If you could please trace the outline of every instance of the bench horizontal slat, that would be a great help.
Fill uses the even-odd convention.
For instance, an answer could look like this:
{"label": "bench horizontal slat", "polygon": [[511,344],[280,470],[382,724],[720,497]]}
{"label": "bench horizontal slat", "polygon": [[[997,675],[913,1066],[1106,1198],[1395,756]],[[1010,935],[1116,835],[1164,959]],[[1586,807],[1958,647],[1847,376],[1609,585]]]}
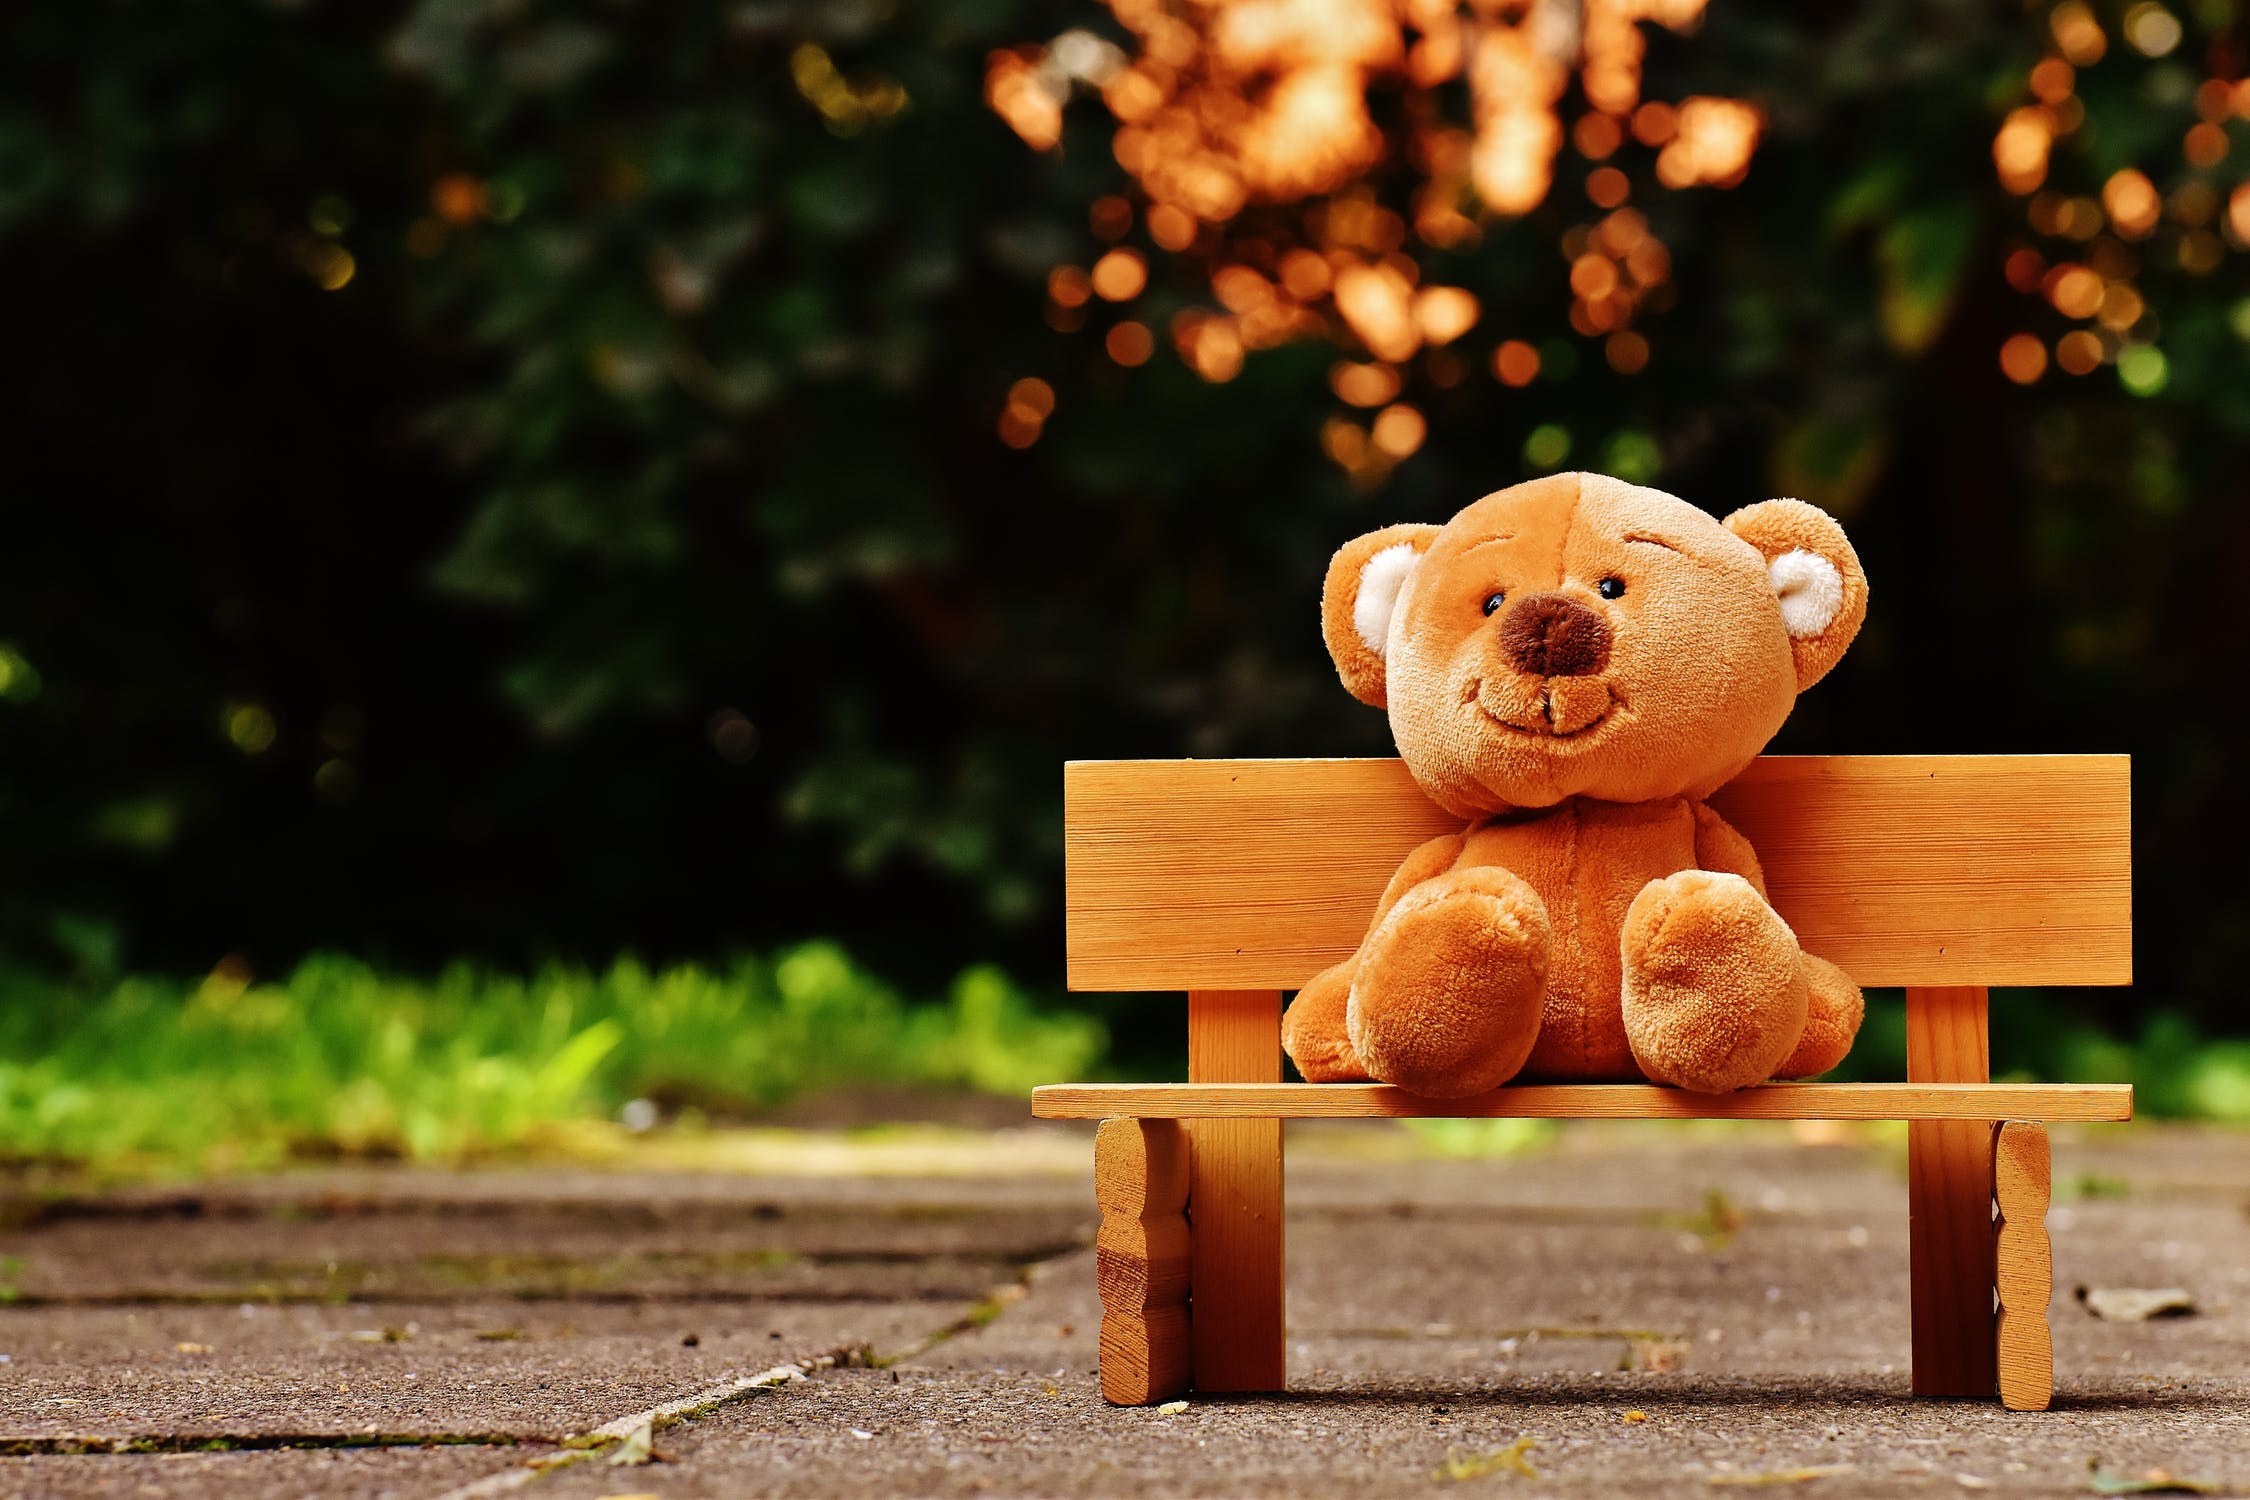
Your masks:
{"label": "bench horizontal slat", "polygon": [[1648,1084],[1556,1084],[1511,1086],[1467,1099],[1431,1100],[1382,1084],[1063,1084],[1033,1090],[1033,1116],[1054,1119],[1149,1118],[1518,1118],[1904,1120],[2122,1121],[2132,1118],[2133,1089],[2123,1084],[1778,1083],[1724,1095],[1704,1095]]}
{"label": "bench horizontal slat", "polygon": [[[1757,847],[1776,907],[1809,951],[1838,962],[1864,986],[2127,984],[2131,978],[2129,758],[2123,756],[1763,757],[1712,801]],[[1082,761],[1065,769],[1068,984],[1078,990],[1294,989],[1357,948],[1385,883],[1407,851],[1460,824],[1426,800],[1398,760]]]}

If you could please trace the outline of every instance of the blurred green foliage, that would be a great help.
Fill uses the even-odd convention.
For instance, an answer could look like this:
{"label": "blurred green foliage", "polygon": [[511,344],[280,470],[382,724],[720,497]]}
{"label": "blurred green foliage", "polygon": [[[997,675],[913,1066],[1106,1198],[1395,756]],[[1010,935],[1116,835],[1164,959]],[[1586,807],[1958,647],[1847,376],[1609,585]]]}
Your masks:
{"label": "blurred green foliage", "polygon": [[995,969],[963,971],[938,1003],[911,1005],[827,943],[814,943],[718,969],[618,962],[599,972],[558,964],[519,978],[458,963],[428,982],[380,973],[351,958],[313,954],[275,984],[216,974],[190,986],[143,976],[74,995],[21,970],[0,976],[0,1161],[47,1158],[245,1169],[337,1154],[447,1161],[553,1143],[555,1128],[645,1099],[662,1111],[740,1116],[823,1086],[919,1086],[1023,1094],[1036,1083],[1088,1074],[1105,1048],[1103,1027],[1086,1017],[1040,1015]]}
{"label": "blurred green foliage", "polygon": [[[1081,0],[699,0],[670,6],[457,0],[375,5],[93,0],[0,13],[0,311],[12,348],[0,557],[0,947],[83,982],[129,967],[199,972],[227,953],[272,973],[323,947],[424,971],[463,953],[519,970],[549,957],[709,956],[836,931],[871,968],[923,993],[980,959],[1045,986],[1059,965],[1059,761],[1074,756],[1384,753],[1387,726],[1336,687],[1314,625],[1321,565],[1341,540],[1564,463],[1608,464],[1722,510],[1770,493],[1798,493],[1843,515],[1876,583],[1868,632],[1782,735],[1778,750],[2133,752],[2141,992],[2210,1030],[2240,1030],[2235,988],[2250,963],[2243,736],[2222,695],[2241,630],[2226,561],[2250,552],[2250,329],[2242,255],[2193,275],[2149,242],[2139,285],[2159,314],[2164,368],[2010,385],[1994,358],[2007,333],[2065,326],[2000,275],[2025,211],[1994,183],[1991,136],[2046,43],[2041,10],[1941,0],[1717,0],[1697,35],[1649,34],[1650,94],[1752,97],[1770,126],[1743,186],[1635,198],[1672,252],[1676,301],[1644,324],[1655,358],[1626,378],[1568,332],[1563,230],[1589,219],[1572,157],[1544,208],[1429,264],[1484,303],[1471,353],[1513,336],[1562,352],[1520,393],[1480,377],[1426,395],[1430,440],[1377,494],[1358,493],[1318,450],[1332,347],[1258,353],[1231,384],[1206,386],[1165,353],[1133,372],[1040,320],[1045,271],[1096,253],[1087,205],[1121,185],[1099,108],[1074,106],[1060,152],[1030,154],[980,102],[987,52],[1108,18]],[[2056,182],[2081,193],[2130,160],[2171,184],[2198,67],[2243,54],[2234,7],[2193,4],[2175,57],[2114,55],[2081,78],[2087,123],[2057,152]],[[904,91],[888,118],[831,119],[791,72],[811,44],[851,88]],[[1019,454],[993,435],[1009,383],[1029,374],[1058,392],[1044,438]],[[1160,328],[1204,283],[1160,256],[1137,314]],[[559,1034],[508,1097],[567,1092]],[[1118,1037],[1134,1056],[1174,1043],[1155,1025]],[[2082,1022],[2107,1000],[2055,999]]]}
{"label": "blurred green foliage", "polygon": [[[2133,1084],[2136,1115],[2250,1122],[2250,1039],[2205,1027],[2175,1009],[2157,1008],[2130,1018],[2076,1019],[2057,991],[1997,990],[1991,995],[1990,1044],[1993,1077],[2002,1081],[2061,1080]],[[1907,1077],[1904,996],[1892,991],[1871,993],[1863,1029],[1844,1065],[1828,1076],[1839,1080],[1892,1081]]]}

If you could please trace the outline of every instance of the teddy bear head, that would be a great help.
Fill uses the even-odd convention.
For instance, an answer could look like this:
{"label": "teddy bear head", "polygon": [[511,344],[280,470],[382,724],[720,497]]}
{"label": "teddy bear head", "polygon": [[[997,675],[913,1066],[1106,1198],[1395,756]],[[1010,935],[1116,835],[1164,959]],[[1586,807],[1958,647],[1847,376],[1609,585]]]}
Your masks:
{"label": "teddy bear head", "polygon": [[1797,697],[1839,660],[1864,620],[1868,583],[1843,530],[1820,509],[1789,499],[1754,504],[1720,521],[1679,498],[1596,474],[1557,474],[1476,500],[1445,525],[1398,525],[1357,538],[1337,552],[1324,582],[1323,631],[1344,685],[1363,702],[1388,709],[1398,750],[1418,783],[1439,805],[1465,819],[1582,796],[1620,803],[1709,794],[1754,760],[1782,725]]}

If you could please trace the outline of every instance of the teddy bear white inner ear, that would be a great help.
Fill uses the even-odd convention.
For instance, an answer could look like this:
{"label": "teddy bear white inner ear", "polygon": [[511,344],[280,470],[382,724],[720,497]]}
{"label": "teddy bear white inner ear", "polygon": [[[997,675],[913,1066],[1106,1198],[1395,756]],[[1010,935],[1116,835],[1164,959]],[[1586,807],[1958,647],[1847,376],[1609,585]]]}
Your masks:
{"label": "teddy bear white inner ear", "polygon": [[1353,608],[1353,621],[1356,631],[1368,649],[1380,656],[1385,654],[1396,607],[1407,579],[1419,560],[1419,551],[1410,543],[1398,543],[1377,553],[1364,564]]}
{"label": "teddy bear white inner ear", "polygon": [[1768,568],[1769,580],[1778,600],[1786,630],[1794,638],[1819,636],[1835,619],[1844,605],[1844,584],[1836,565],[1820,555],[1798,548],[1773,559]]}

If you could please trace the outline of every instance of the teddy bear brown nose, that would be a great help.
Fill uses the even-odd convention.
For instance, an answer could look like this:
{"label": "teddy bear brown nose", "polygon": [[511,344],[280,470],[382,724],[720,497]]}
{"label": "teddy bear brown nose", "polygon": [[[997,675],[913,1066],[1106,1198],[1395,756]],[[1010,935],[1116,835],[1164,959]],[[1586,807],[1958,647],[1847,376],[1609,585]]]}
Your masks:
{"label": "teddy bear brown nose", "polygon": [[1546,591],[1519,599],[1506,612],[1499,627],[1499,645],[1508,658],[1523,671],[1540,677],[1589,675],[1600,670],[1608,662],[1612,641],[1611,629],[1599,613],[1562,594]]}

